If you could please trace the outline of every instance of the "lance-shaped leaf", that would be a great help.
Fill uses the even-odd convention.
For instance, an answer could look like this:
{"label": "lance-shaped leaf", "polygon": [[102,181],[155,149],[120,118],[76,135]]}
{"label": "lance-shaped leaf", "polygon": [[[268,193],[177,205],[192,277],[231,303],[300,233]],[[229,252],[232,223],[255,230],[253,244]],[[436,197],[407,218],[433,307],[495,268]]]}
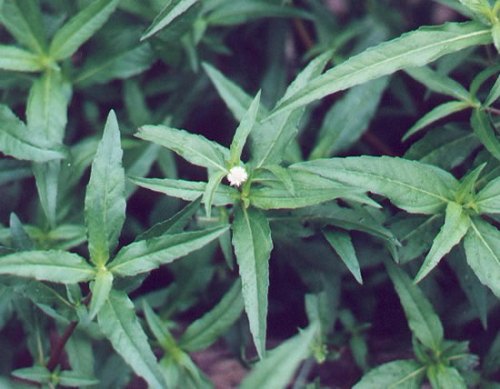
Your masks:
{"label": "lance-shaped leaf", "polygon": [[302,106],[331,94],[394,72],[407,67],[422,66],[443,56],[463,49],[472,46],[491,43],[492,39],[490,28],[477,22],[466,22],[462,23],[448,23],[435,27],[424,27],[404,34],[400,37],[368,49],[337,66],[311,81],[306,87],[300,90],[278,105],[274,112],[273,116],[285,110],[293,109]]}
{"label": "lance-shaped leaf", "polygon": [[25,72],[35,72],[43,70],[43,65],[38,56],[26,50],[17,47],[4,45],[0,45],[0,69],[5,70]]}
{"label": "lance-shaped leaf", "polygon": [[358,259],[351,239],[349,234],[343,231],[335,230],[324,230],[323,234],[326,239],[331,246],[339,256],[359,284],[363,283]]}
{"label": "lance-shaped leaf", "polygon": [[0,20],[7,30],[15,37],[16,41],[26,46],[38,54],[45,53],[47,46],[46,35],[39,4],[37,1],[15,0],[11,0],[0,5]]}
{"label": "lance-shaped leaf", "polygon": [[467,386],[463,378],[460,374],[456,368],[439,364],[429,366],[427,371],[427,375],[431,384],[433,388],[448,389],[467,389]]}
{"label": "lance-shaped leaf", "polygon": [[34,82],[29,94],[26,114],[28,128],[34,133],[39,133],[44,135],[47,140],[56,143],[62,143],[65,132],[67,120],[67,109],[71,96],[71,87],[69,83],[63,80],[60,72],[52,70],[47,70],[43,75]]}
{"label": "lance-shaped leaf", "polygon": [[90,180],[87,189],[85,199],[85,216],[88,233],[89,249],[91,259],[97,266],[103,266],[107,261],[111,252],[115,247],[125,219],[125,178],[122,163],[122,151],[120,143],[120,134],[116,117],[114,112],[110,111],[106,123],[102,139],[99,145],[92,164]]}
{"label": "lance-shaped leaf", "polygon": [[32,168],[36,181],[36,185],[41,205],[46,217],[51,227],[55,227],[57,222],[57,203],[59,192],[59,178],[61,167],[60,159],[54,161],[50,161],[43,163],[34,163]]}
{"label": "lance-shaped leaf", "polygon": [[273,246],[269,224],[265,215],[255,208],[244,209],[241,205],[236,207],[232,227],[233,234],[232,238],[242,283],[242,291],[246,314],[249,320],[250,328],[257,351],[260,358],[264,357],[266,336],[269,277],[269,258]]}
{"label": "lance-shaped leaf", "polygon": [[475,207],[479,213],[500,213],[500,177],[497,177],[488,183],[476,196],[474,200]]}
{"label": "lance-shaped leaf", "polygon": [[500,76],[498,76],[486,99],[484,103],[484,106],[488,107],[496,101],[500,96]]}
{"label": "lance-shaped leaf", "polygon": [[162,10],[155,18],[152,23],[143,34],[141,37],[141,40],[145,40],[169,25],[173,21],[184,13],[195,4],[199,1],[197,0],[174,0],[166,3],[166,6]]}
{"label": "lance-shaped leaf", "polygon": [[419,82],[423,84],[432,91],[450,96],[463,101],[467,101],[471,100],[470,94],[461,84],[445,75],[439,73],[426,66],[421,67],[414,67],[405,69],[406,73]]}
{"label": "lance-shaped leaf", "polygon": [[443,328],[441,323],[432,306],[418,286],[414,283],[406,273],[390,261],[385,261],[387,271],[393,283],[402,305],[410,328],[413,334],[423,345],[436,352],[440,350],[443,339]]}
{"label": "lance-shaped leaf", "polygon": [[[182,180],[168,179],[160,179],[135,177],[130,180],[135,184],[141,187],[165,194],[169,196],[180,198],[187,201],[194,201],[205,193],[207,184],[206,182],[198,182]],[[233,204],[240,196],[238,191],[234,188],[224,185],[218,185],[213,195],[212,204],[218,206]]]}
{"label": "lance-shaped leaf", "polygon": [[464,241],[464,245],[468,264],[482,283],[490,288],[496,296],[500,298],[500,231],[493,226],[479,218],[471,219],[471,225]]}
{"label": "lance-shaped leaf", "polygon": [[77,254],[54,250],[40,251],[35,251],[18,252],[0,257],[0,274],[9,274],[24,277],[33,278],[42,281],[47,281],[68,284],[74,284],[80,282],[88,281],[94,278],[95,272],[93,268],[81,257]]}
{"label": "lance-shaped leaf", "polygon": [[97,273],[93,283],[91,284],[92,298],[90,303],[89,312],[89,320],[91,320],[95,317],[107,300],[112,287],[113,280],[113,276],[111,272],[105,269],[100,269]]}
{"label": "lance-shaped leaf", "polygon": [[189,352],[205,349],[215,342],[218,338],[226,332],[230,327],[240,316],[243,310],[243,301],[241,293],[241,282],[237,281],[223,297],[221,301],[212,309],[189,326],[183,334],[179,341],[180,347]]}
{"label": "lance-shaped leaf", "polygon": [[454,202],[449,202],[446,209],[445,217],[445,221],[440,231],[434,240],[432,246],[415,278],[415,282],[419,282],[438,264],[442,257],[448,253],[453,247],[459,243],[467,232],[470,224],[470,219],[461,205]]}
{"label": "lance-shaped leaf", "polygon": [[390,362],[377,367],[366,374],[352,389],[371,389],[375,388],[398,389],[419,389],[425,375],[426,368],[413,360],[398,360],[396,361]]}
{"label": "lance-shaped leaf", "polygon": [[490,2],[487,0],[459,0],[459,2],[472,11],[477,18],[484,23],[490,22],[488,16],[492,14]]}
{"label": "lance-shaped leaf", "polygon": [[6,106],[0,104],[0,151],[17,159],[34,161],[35,162],[44,162],[56,159],[61,159],[65,157],[63,150],[60,145],[56,145],[47,141],[45,137],[41,134],[31,132],[22,121],[18,119],[10,109]]}
{"label": "lance-shaped leaf", "polygon": [[497,137],[494,129],[491,123],[487,114],[483,111],[479,109],[475,109],[472,114],[471,119],[471,125],[475,133],[478,137],[486,149],[496,158],[500,160],[500,142]]}
{"label": "lance-shaped leaf", "polygon": [[119,0],[98,0],[92,2],[73,17],[57,31],[53,38],[49,48],[49,56],[55,60],[60,60],[65,59],[73,55],[83,43],[87,41],[108,19],[119,3]]}
{"label": "lance-shaped leaf", "polygon": [[125,276],[131,276],[146,272],[155,269],[161,265],[169,263],[196,250],[201,248],[220,236],[228,229],[228,226],[217,226],[217,227],[191,232],[184,232],[176,234],[168,234],[151,239],[134,242],[122,248],[107,268],[116,275]]}
{"label": "lance-shaped leaf", "polygon": [[243,117],[238,127],[235,132],[232,142],[230,146],[230,155],[229,164],[232,166],[236,164],[240,161],[242,152],[245,145],[248,137],[251,131],[255,126],[260,103],[260,97],[261,93],[259,91],[252,102],[248,110]]}
{"label": "lance-shaped leaf", "polygon": [[391,200],[395,205],[411,213],[433,214],[439,212],[453,197],[459,183],[450,173],[430,165],[398,158],[362,156],[360,157],[334,158],[317,160],[291,165],[292,169],[305,170],[315,174],[385,196]]}
{"label": "lance-shaped leaf", "polygon": [[452,114],[463,110],[470,107],[470,103],[461,101],[453,101],[444,103],[436,107],[427,113],[418,120],[406,133],[403,137],[403,141],[408,139],[412,135],[418,132],[427,126],[443,118]]}
{"label": "lance-shaped leaf", "polygon": [[222,171],[227,171],[225,163],[229,155],[229,151],[215,142],[210,141],[201,135],[192,134],[184,130],[176,129],[161,125],[146,125],[140,127],[136,136],[142,139],[158,144],[171,150],[181,156],[192,164],[208,168],[212,168]]}
{"label": "lance-shaped leaf", "polygon": [[214,197],[221,181],[226,176],[226,172],[222,171],[217,171],[212,174],[209,179],[206,185],[202,200],[204,204],[207,217],[210,217],[211,213],[211,209]]}
{"label": "lance-shaped leaf", "polygon": [[157,363],[156,358],[148,343],[147,337],[139,322],[134,310],[134,306],[132,302],[125,293],[118,291],[111,291],[106,302],[98,314],[98,320],[99,326],[104,335],[109,339],[113,347],[124,360],[129,364],[136,374],[144,378],[150,387],[161,389],[166,387],[162,373]]}
{"label": "lance-shaped leaf", "polygon": [[253,370],[245,378],[242,382],[240,388],[243,389],[266,388],[286,388],[300,363],[311,355],[316,336],[318,336],[318,325],[314,323],[297,335],[284,342],[279,346],[269,352],[267,356],[256,364]]}

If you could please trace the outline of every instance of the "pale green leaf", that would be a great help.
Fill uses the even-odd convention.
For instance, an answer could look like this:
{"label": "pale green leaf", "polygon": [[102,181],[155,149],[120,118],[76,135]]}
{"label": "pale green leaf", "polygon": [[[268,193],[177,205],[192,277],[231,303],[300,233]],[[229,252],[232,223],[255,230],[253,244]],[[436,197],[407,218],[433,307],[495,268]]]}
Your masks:
{"label": "pale green leaf", "polygon": [[449,173],[433,166],[400,158],[362,156],[360,157],[334,158],[317,160],[291,165],[292,169],[304,170],[334,180],[385,196],[391,200],[395,205],[411,213],[433,214],[441,211],[448,202],[453,198],[459,182]]}
{"label": "pale green leaf", "polygon": [[232,142],[230,146],[230,151],[229,164],[232,166],[239,163],[241,158],[242,151],[245,144],[250,133],[256,124],[257,117],[260,104],[260,90],[255,97],[247,111],[241,120],[239,125],[234,134]]}
{"label": "pale green leaf", "polygon": [[405,134],[402,139],[407,140],[411,136],[423,129],[425,127],[443,118],[452,114],[463,110],[470,107],[470,103],[461,101],[452,101],[450,102],[444,103],[436,107],[427,113],[418,120]]}
{"label": "pale green leaf", "polygon": [[491,289],[496,296],[500,299],[500,231],[493,226],[479,218],[476,218],[471,220],[471,226],[464,240],[464,245],[468,264],[482,283]]}
{"label": "pale green leaf", "polygon": [[160,145],[177,153],[192,164],[208,168],[215,168],[216,170],[227,171],[226,162],[229,156],[229,151],[216,143],[211,141],[200,135],[192,134],[186,131],[172,128],[161,125],[147,125],[140,127],[136,136],[140,138]]}
{"label": "pale green leaf", "polygon": [[471,125],[475,133],[480,140],[483,145],[496,159],[500,160],[500,142],[497,137],[494,129],[487,114],[483,111],[479,109],[475,109],[472,114],[471,119]]}
{"label": "pale green leaf", "polygon": [[33,163],[32,168],[41,205],[46,217],[51,227],[55,227],[57,223],[57,203],[59,195],[59,179],[61,167],[60,159],[43,163]]}
{"label": "pale green leaf", "polygon": [[152,23],[143,34],[140,40],[144,40],[150,37],[166,27],[190,8],[199,1],[197,0],[174,0],[166,3],[165,7],[162,10],[155,18]]}
{"label": "pale green leaf", "polygon": [[484,107],[488,107],[498,100],[500,96],[500,76],[498,76],[487,97],[484,103]]}
{"label": "pale green leaf", "polygon": [[93,269],[83,258],[76,254],[63,251],[51,250],[45,251],[26,251],[18,252],[6,255],[0,257],[0,274],[9,274],[24,277],[33,278],[42,281],[47,281],[68,284],[73,284],[90,280],[94,278],[95,273]]}
{"label": "pale green leaf", "polygon": [[44,366],[31,366],[33,367],[17,369],[10,373],[15,377],[32,381],[46,384],[51,381],[51,372]]}
{"label": "pale green leaf", "polygon": [[493,26],[491,31],[494,45],[498,53],[500,53],[500,23],[497,21]]}
{"label": "pale green leaf", "polygon": [[80,388],[99,384],[99,380],[92,376],[86,375],[76,371],[71,371],[65,370],[60,372],[58,376],[58,383],[63,386],[68,387]]}
{"label": "pale green leaf", "polygon": [[478,17],[478,19],[484,23],[488,23],[489,19],[488,17],[491,13],[491,6],[489,0],[459,0],[459,2],[472,11],[474,15]]}
{"label": "pale green leaf", "polygon": [[49,54],[52,59],[57,60],[65,59],[73,55],[83,43],[87,41],[108,19],[118,5],[119,0],[97,0],[92,2],[74,16],[64,25],[57,31],[52,40],[49,49]]}
{"label": "pale green leaf", "polygon": [[393,283],[406,315],[410,329],[415,337],[424,345],[435,352],[440,350],[443,339],[443,328],[440,319],[436,314],[432,306],[423,293],[404,271],[399,269],[396,265],[389,261],[385,261],[387,271]]}
{"label": "pale green leaf", "polygon": [[15,37],[16,41],[26,46],[38,54],[44,53],[47,48],[47,44],[45,30],[39,5],[37,1],[29,0],[10,0],[0,5],[0,20],[7,30]]}
{"label": "pale green leaf", "polygon": [[105,303],[108,297],[112,287],[113,280],[113,276],[111,272],[105,269],[100,269],[97,273],[94,281],[91,285],[92,298],[90,303],[89,310],[89,320],[93,320],[93,319],[97,314]]}
{"label": "pale green leaf", "polygon": [[439,262],[452,248],[460,242],[467,232],[471,220],[461,205],[454,202],[449,202],[446,209],[445,217],[445,221],[440,231],[434,240],[432,246],[415,278],[415,282],[421,281]]}
{"label": "pale green leaf", "polygon": [[369,124],[375,113],[383,93],[388,83],[388,78],[384,77],[353,88],[349,91],[329,110],[324,119],[318,135],[318,140],[308,159],[326,158],[348,148],[357,141],[368,128]]}
{"label": "pale green leaf", "polygon": [[359,263],[354,247],[349,234],[345,232],[338,230],[323,230],[323,234],[326,239],[331,246],[339,256],[354,277],[358,283],[363,284]]}
{"label": "pale green leaf", "polygon": [[441,365],[431,365],[427,371],[427,375],[431,384],[433,388],[446,389],[467,389],[467,386],[464,380],[458,371],[453,367]]}
{"label": "pale green leaf", "polygon": [[240,205],[235,208],[234,220],[232,226],[233,235],[232,240],[242,282],[242,291],[246,314],[249,320],[250,328],[259,357],[263,358],[265,353],[268,301],[269,273],[269,258],[273,246],[269,224],[265,216],[261,211],[252,208],[246,209]]}
{"label": "pale green leaf", "polygon": [[179,341],[180,347],[189,352],[205,349],[212,344],[227,331],[230,327],[240,316],[243,310],[243,301],[241,293],[241,282],[237,281],[226,293],[218,304],[212,309],[191,324],[189,326],[183,334]]}
{"label": "pale green leaf", "polygon": [[479,213],[489,213],[496,214],[500,213],[500,177],[497,177],[489,182],[476,196],[474,200],[474,204],[476,208]]}
{"label": "pale green leaf", "polygon": [[103,266],[116,246],[121,229],[125,219],[125,178],[122,163],[122,151],[120,141],[120,132],[114,111],[110,111],[106,123],[102,139],[99,145],[92,164],[90,179],[86,192],[85,201],[85,217],[88,234],[90,256],[92,261],[99,266]]}
{"label": "pale green leaf", "polygon": [[[180,198],[187,201],[194,201],[205,193],[207,183],[182,180],[145,178],[135,177],[129,179],[138,186],[158,192],[163,193],[169,196]],[[214,194],[212,204],[218,206],[233,204],[240,196],[238,190],[235,189],[226,185],[218,185]]]}
{"label": "pale green leaf", "polygon": [[277,389],[282,389],[286,388],[293,376],[300,363],[311,355],[316,336],[318,335],[318,328],[317,324],[312,324],[307,328],[297,335],[287,340],[273,350],[269,351],[265,358],[258,362],[249,374],[245,378],[240,385],[240,389],[270,388]]}
{"label": "pale green leaf", "polygon": [[340,64],[313,80],[304,88],[278,105],[272,115],[276,115],[283,111],[297,108],[324,97],[328,95],[394,72],[409,67],[422,66],[443,56],[472,46],[491,43],[492,39],[490,29],[486,26],[476,22],[466,22],[462,23],[449,23],[434,27],[423,27],[417,30],[406,33],[395,39],[370,48]]}
{"label": "pale green leaf", "polygon": [[65,158],[65,154],[61,146],[48,142],[46,138],[41,134],[31,132],[23,122],[17,118],[11,110],[6,106],[0,104],[0,151],[17,159],[34,161],[35,162],[44,162],[52,160]]}
{"label": "pale green leaf", "polygon": [[211,209],[214,197],[218,187],[223,178],[226,176],[226,172],[222,171],[215,171],[210,177],[206,185],[205,192],[204,190],[202,201],[204,204],[207,217],[210,217],[211,213]]}
{"label": "pale green leaf", "polygon": [[382,365],[375,368],[366,374],[352,389],[372,389],[376,388],[393,389],[420,389],[425,373],[425,368],[413,360],[397,360]]}
{"label": "pale green leaf", "polygon": [[459,100],[466,101],[470,101],[471,99],[470,93],[458,82],[443,74],[437,72],[426,66],[421,67],[414,67],[405,69],[404,71],[413,78],[424,85],[432,91],[453,97]]}
{"label": "pale green leaf", "polygon": [[110,271],[119,276],[131,276],[150,271],[162,265],[173,261],[203,247],[224,233],[228,228],[228,226],[218,226],[203,230],[191,232],[183,232],[175,234],[167,234],[151,239],[134,242],[122,248],[108,267]]}
{"label": "pale green leaf", "polygon": [[4,45],[0,45],[0,69],[5,70],[24,72],[35,72],[43,70],[43,65],[38,56],[26,50],[17,47]]}
{"label": "pale green leaf", "polygon": [[130,366],[139,376],[143,377],[151,388],[164,389],[165,385],[162,373],[157,363],[156,358],[148,343],[147,337],[143,330],[135,313],[133,303],[125,293],[117,291],[111,291],[106,302],[98,314],[98,320],[99,326],[104,335],[109,339],[113,347],[118,353]]}

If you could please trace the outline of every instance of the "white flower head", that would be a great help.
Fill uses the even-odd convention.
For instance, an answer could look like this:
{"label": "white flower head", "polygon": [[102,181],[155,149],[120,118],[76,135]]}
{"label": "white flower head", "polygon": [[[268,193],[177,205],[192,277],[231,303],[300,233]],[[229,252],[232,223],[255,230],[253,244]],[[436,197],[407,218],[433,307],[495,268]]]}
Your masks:
{"label": "white flower head", "polygon": [[231,186],[235,186],[238,187],[248,179],[248,174],[244,167],[240,166],[233,166],[229,171],[227,178]]}

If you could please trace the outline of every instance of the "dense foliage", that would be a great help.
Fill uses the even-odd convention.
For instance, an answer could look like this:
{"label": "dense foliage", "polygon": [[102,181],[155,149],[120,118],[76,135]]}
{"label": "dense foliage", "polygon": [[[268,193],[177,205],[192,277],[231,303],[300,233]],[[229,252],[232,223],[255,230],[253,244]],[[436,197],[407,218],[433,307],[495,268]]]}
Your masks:
{"label": "dense foliage", "polygon": [[248,371],[238,384],[242,388],[357,388],[417,388],[426,383],[435,388],[500,388],[500,229],[500,77],[500,0],[418,0],[414,1],[270,0],[0,0],[0,350],[0,388],[96,387],[207,388],[218,385],[197,356],[221,346]]}

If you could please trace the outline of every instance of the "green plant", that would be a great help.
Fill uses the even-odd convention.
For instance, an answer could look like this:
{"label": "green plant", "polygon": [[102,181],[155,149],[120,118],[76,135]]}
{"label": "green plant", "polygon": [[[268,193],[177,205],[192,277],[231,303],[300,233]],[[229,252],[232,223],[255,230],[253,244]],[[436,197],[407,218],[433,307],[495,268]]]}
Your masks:
{"label": "green plant", "polygon": [[[344,25],[318,1],[178,0],[168,1],[103,0],[71,2],[1,0],[0,84],[3,91],[0,120],[0,183],[5,188],[0,216],[7,221],[0,231],[0,329],[21,323],[31,366],[14,364],[15,352],[7,337],[0,342],[8,351],[1,373],[50,387],[124,387],[133,373],[152,387],[213,387],[213,383],[193,360],[191,353],[208,348],[223,336],[251,368],[240,387],[285,388],[301,365],[294,387],[320,387],[322,381],[308,382],[308,365],[334,360],[336,348],[347,344],[359,369],[366,373],[355,388],[418,387],[426,378],[434,388],[496,385],[498,339],[489,351],[470,353],[467,342],[445,340],[442,316],[463,330],[466,322],[478,319],[487,328],[489,312],[497,311],[500,294],[500,195],[498,119],[500,28],[500,1],[440,1],[473,20],[416,28],[399,36],[407,6],[386,2],[353,2]],[[374,368],[365,322],[370,322],[369,292],[393,282],[411,330],[413,359],[399,359]],[[268,314],[276,307],[268,297],[273,265],[294,279],[281,286],[305,307],[308,327],[268,352]],[[235,131],[221,119],[215,124],[227,133],[178,129],[199,126],[196,113],[215,103],[215,89],[237,123]],[[287,86],[285,44],[292,25],[308,47],[309,61]],[[261,63],[238,49],[246,41],[245,28],[263,28],[270,41],[251,38],[267,56]],[[230,34],[239,31],[233,57],[242,56],[243,67],[232,63],[233,78],[213,64],[229,52]],[[421,83],[432,107],[406,129],[393,124],[400,118],[416,117],[421,97],[410,88]],[[431,307],[428,297],[467,304],[468,318]],[[416,139],[401,157],[391,149],[391,138]],[[366,129],[377,120],[392,125],[379,137]],[[463,290],[448,296],[436,284],[442,278]],[[310,105],[340,91],[347,91],[332,104]],[[161,267],[166,278],[148,290],[152,276]],[[339,297],[357,293],[365,303],[353,304]],[[262,75],[258,86],[249,81],[252,70]],[[311,43],[305,23],[316,32],[316,44]],[[1,378],[7,388],[25,385]],[[375,157],[362,138],[384,155]],[[194,311],[197,318],[186,323],[182,316]],[[47,334],[62,331],[53,345]],[[434,129],[417,138],[427,126]],[[244,89],[259,89],[255,96]],[[179,199],[189,202],[181,210]]]}

